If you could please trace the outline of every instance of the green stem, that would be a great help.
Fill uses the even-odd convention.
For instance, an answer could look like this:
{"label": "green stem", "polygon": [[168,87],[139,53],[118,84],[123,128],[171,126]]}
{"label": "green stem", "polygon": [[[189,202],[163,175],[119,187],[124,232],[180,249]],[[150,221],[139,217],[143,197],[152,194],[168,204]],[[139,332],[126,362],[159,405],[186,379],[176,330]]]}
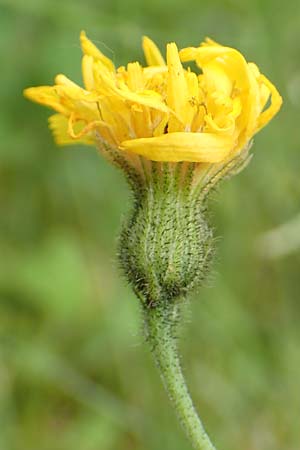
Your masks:
{"label": "green stem", "polygon": [[197,413],[194,406],[185,382],[181,367],[176,344],[175,330],[178,319],[178,304],[171,302],[171,305],[166,302],[162,302],[158,307],[145,309],[145,321],[147,336],[150,346],[161,375],[164,385],[179,419],[195,450],[216,450],[209,438]]}

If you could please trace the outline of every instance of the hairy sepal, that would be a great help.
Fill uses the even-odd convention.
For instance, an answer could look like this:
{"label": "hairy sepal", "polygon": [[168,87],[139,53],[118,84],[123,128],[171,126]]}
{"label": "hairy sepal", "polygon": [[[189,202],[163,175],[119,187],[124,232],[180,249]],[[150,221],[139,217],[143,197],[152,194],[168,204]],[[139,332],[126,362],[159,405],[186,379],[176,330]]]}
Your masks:
{"label": "hairy sepal", "polygon": [[171,302],[181,297],[185,297],[194,287],[200,284],[206,277],[214,251],[214,240],[212,231],[207,222],[204,205],[195,194],[195,187],[193,181],[194,164],[187,164],[183,171],[182,164],[152,163],[149,177],[143,189],[139,189],[135,194],[134,207],[128,220],[124,223],[119,242],[119,259],[121,267],[127,279],[145,306],[154,307],[164,301]]}

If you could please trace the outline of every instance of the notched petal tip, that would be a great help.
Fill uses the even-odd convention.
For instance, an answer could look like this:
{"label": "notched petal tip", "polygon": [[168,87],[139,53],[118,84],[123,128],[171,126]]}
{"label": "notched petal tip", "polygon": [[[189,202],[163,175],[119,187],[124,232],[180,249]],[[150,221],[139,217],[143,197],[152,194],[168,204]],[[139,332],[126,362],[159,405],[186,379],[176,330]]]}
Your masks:
{"label": "notched petal tip", "polygon": [[62,105],[59,105],[58,96],[56,95],[55,88],[52,86],[38,86],[36,87],[32,87],[24,89],[23,92],[24,97],[32,101],[52,108],[57,107],[62,107]]}
{"label": "notched petal tip", "polygon": [[45,98],[45,95],[49,94],[52,88],[52,86],[33,86],[35,87],[30,87],[23,90],[23,96],[28,99],[35,102],[39,103],[43,103],[43,99]]}
{"label": "notched petal tip", "polygon": [[32,100],[32,90],[35,88],[29,87],[31,88],[27,88],[23,89],[23,96],[28,99],[31,100]]}
{"label": "notched petal tip", "polygon": [[179,53],[180,60],[183,62],[194,61],[197,57],[198,52],[198,48],[194,47],[188,47],[180,50]]}
{"label": "notched petal tip", "polygon": [[101,61],[102,64],[108,69],[113,72],[115,71],[115,67],[112,61],[101,52],[97,47],[91,40],[87,38],[85,31],[81,31],[80,36],[80,41],[82,50],[85,55],[87,55],[91,56],[97,61]]}
{"label": "notched petal tip", "polygon": [[205,46],[223,46],[212,39],[208,37],[205,37],[204,43],[203,41],[200,45]]}
{"label": "notched petal tip", "polygon": [[56,85],[65,86],[73,87],[81,89],[80,88],[76,83],[75,83],[63,74],[59,74],[57,75],[56,75],[54,80]]}

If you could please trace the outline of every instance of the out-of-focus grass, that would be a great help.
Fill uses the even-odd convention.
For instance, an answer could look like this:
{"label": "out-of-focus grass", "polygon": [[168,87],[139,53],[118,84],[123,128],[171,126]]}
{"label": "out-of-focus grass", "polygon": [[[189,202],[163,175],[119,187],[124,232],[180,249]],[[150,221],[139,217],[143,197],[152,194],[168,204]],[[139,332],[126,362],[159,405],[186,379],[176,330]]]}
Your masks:
{"label": "out-of-focus grass", "polygon": [[255,140],[253,161],[247,170],[224,186],[213,204],[216,233],[222,235],[214,280],[193,297],[181,345],[185,369],[194,398],[209,431],[221,450],[298,450],[300,440],[299,423],[300,333],[299,278],[300,250],[296,248],[282,258],[264,259],[256,246],[260,236],[265,232],[291,219],[299,213],[300,133],[300,2],[291,0],[288,6],[276,0],[163,1],[142,2],[138,0],[100,1],[0,0],[1,103],[0,120],[0,439],[0,450],[158,450],[186,450],[190,448],[176,422],[149,355],[144,348],[137,301],[119,277],[114,257],[116,233],[129,201],[128,190],[122,176],[102,160],[93,150],[84,148],[56,149],[46,125],[47,111],[22,99],[22,88],[32,85],[50,84],[55,73],[63,72],[75,80],[80,80],[79,30],[84,29],[117,64],[141,58],[140,39],[143,34],[151,35],[161,46],[173,39],[181,46],[197,44],[207,35],[223,43],[237,47],[266,73],[283,94],[285,102],[280,115]]}

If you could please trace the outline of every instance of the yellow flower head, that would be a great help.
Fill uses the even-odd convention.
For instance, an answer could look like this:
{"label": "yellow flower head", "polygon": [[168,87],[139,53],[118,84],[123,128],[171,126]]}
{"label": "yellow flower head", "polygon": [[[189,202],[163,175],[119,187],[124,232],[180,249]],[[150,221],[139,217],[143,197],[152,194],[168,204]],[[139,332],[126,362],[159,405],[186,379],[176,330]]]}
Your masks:
{"label": "yellow flower head", "polygon": [[[166,62],[155,44],[147,36],[143,40],[143,47],[147,64],[144,68],[139,62],[128,63],[126,67],[115,68],[113,63],[82,32],[80,38],[83,52],[82,67],[84,89],[62,75],[57,75],[54,86],[44,86],[25,89],[24,93],[29,99],[50,107],[57,112],[49,118],[49,125],[58,144],[63,145],[81,142],[94,145],[101,149],[110,147],[129,158],[136,154],[141,155],[149,160],[174,162],[181,161],[216,163],[227,161],[244,149],[255,133],[268,123],[280,108],[282,100],[275,87],[259,70],[255,64],[247,62],[237,50],[223,46],[209,40],[197,47],[189,47],[178,51],[175,43],[167,44]],[[196,73],[181,64],[194,60],[200,71]]]}

